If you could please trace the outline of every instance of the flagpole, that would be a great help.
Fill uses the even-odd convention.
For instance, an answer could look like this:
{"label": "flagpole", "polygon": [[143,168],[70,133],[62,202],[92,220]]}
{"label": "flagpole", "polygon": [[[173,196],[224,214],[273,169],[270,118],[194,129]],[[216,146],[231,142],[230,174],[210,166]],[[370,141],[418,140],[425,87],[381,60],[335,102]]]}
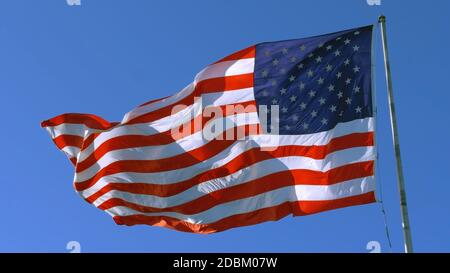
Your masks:
{"label": "flagpole", "polygon": [[382,14],[378,20],[381,27],[381,32],[383,48],[385,69],[387,85],[389,107],[392,133],[394,149],[396,160],[397,176],[398,186],[400,197],[400,201],[402,221],[402,225],[404,240],[405,253],[412,253],[413,251],[412,238],[410,228],[405,187],[400,150],[400,146],[398,136],[397,120],[394,102],[392,83],[391,74],[387,44],[386,27],[386,17]]}

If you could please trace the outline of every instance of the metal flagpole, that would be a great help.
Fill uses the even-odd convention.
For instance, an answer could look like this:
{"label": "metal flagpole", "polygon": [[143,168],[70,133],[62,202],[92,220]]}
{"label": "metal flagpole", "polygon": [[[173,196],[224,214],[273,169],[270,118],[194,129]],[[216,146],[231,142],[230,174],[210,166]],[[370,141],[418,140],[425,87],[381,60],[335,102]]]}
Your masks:
{"label": "metal flagpole", "polygon": [[383,47],[384,58],[386,78],[387,83],[388,99],[390,113],[391,125],[394,149],[396,159],[397,175],[398,186],[400,195],[401,214],[402,218],[402,224],[404,239],[405,253],[413,253],[413,248],[409,220],[405,188],[400,149],[399,141],[398,137],[397,120],[395,109],[393,93],[391,74],[388,52],[386,32],[386,17],[383,15],[381,15],[378,21],[381,27],[381,32]]}

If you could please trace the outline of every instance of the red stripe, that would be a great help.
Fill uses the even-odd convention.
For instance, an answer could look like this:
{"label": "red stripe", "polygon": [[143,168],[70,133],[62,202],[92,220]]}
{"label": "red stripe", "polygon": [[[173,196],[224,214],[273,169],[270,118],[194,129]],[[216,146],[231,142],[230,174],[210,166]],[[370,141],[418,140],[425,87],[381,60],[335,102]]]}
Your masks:
{"label": "red stripe", "polygon": [[174,106],[179,105],[192,105],[194,102],[194,97],[198,97],[204,94],[209,93],[230,91],[253,87],[253,73],[243,74],[239,75],[216,78],[208,79],[200,82],[196,85],[195,89],[191,94],[184,98],[172,104],[131,119],[124,124],[130,124],[145,123],[154,121],[171,115],[177,113],[177,111],[174,112]]}
{"label": "red stripe", "polygon": [[171,96],[167,96],[165,97],[152,100],[149,101],[142,104],[137,107],[140,107],[145,106],[149,104],[163,100]]}
{"label": "red stripe", "polygon": [[160,212],[174,212],[191,215],[204,211],[221,204],[241,199],[251,197],[285,187],[296,185],[330,185],[349,180],[371,176],[373,175],[373,161],[366,161],[347,165],[324,172],[308,170],[287,170],[272,174],[241,184],[215,191],[198,198],[176,206],[162,208],[145,206],[119,198],[110,198],[97,207],[103,210],[109,209],[116,206],[125,206],[134,210],[145,213]]}
{"label": "red stripe", "polygon": [[118,124],[118,122],[111,123],[95,115],[90,114],[68,113],[67,114],[63,114],[42,122],[41,125],[43,127],[56,126],[60,125],[64,123],[75,124],[82,124],[92,129],[100,129],[98,130],[108,129]]}
{"label": "red stripe", "polygon": [[[171,130],[169,130],[153,135],[124,135],[111,138],[101,144],[86,158],[81,162],[78,163],[77,172],[83,171],[91,166],[104,155],[109,152],[115,150],[148,146],[163,145],[169,144],[202,130],[202,126],[195,126],[198,124],[206,125],[210,121],[219,117],[209,117],[197,116],[190,121]],[[213,107],[207,107],[210,109],[216,109],[225,115],[223,117],[241,113],[252,113],[256,112],[256,101],[251,101],[249,102]],[[238,105],[243,107],[231,108]],[[190,128],[190,130],[183,130],[183,128]],[[89,141],[91,145],[93,137]],[[84,148],[89,147],[84,144]]]}
{"label": "red stripe", "polygon": [[[140,194],[148,194],[162,197],[166,197],[174,195],[184,191],[200,183],[213,179],[229,175],[241,169],[252,165],[261,161],[278,157],[293,156],[307,156],[313,158],[322,159],[328,154],[336,151],[354,147],[373,146],[373,133],[357,133],[333,139],[327,145],[319,146],[295,146],[291,145],[278,147],[272,151],[262,151],[258,148],[251,149],[241,154],[223,166],[206,171],[197,175],[190,179],[176,183],[170,184],[158,184],[138,183],[138,180],[133,183],[111,183],[103,187],[97,192],[86,199],[90,203],[94,202],[98,197],[111,190],[117,190]],[[134,166],[133,170],[123,170],[126,171],[136,171],[138,166]]]}
{"label": "red stripe", "polygon": [[81,148],[81,151],[83,151],[92,144],[92,142],[102,133],[91,133],[83,142],[83,144]]}
{"label": "red stripe", "polygon": [[[75,182],[75,187],[78,191],[86,189],[95,184],[101,177],[121,172],[137,172],[144,173],[168,171],[193,165],[205,160],[217,154],[233,144],[237,140],[224,140],[214,139],[205,145],[191,151],[187,151],[181,154],[172,157],[153,160],[123,160],[114,162],[97,172],[95,176],[83,182]],[[223,134],[224,138],[230,132],[236,132],[237,130],[241,130],[243,136],[247,136],[253,134],[261,132],[259,125],[244,125],[229,129]]]}
{"label": "red stripe", "polygon": [[80,148],[82,148],[81,147],[83,143],[83,137],[75,135],[61,135],[52,140],[59,149],[62,149],[67,146],[74,146]]}
{"label": "red stripe", "polygon": [[253,73],[249,73],[247,74],[243,74],[223,77],[207,79],[197,83],[194,94],[198,95],[209,93],[220,92],[227,91],[236,90],[253,87]]}
{"label": "red stripe", "polygon": [[77,159],[74,157],[73,157],[69,158],[69,159],[74,166],[76,166],[77,163]]}
{"label": "red stripe", "polygon": [[244,49],[227,56],[228,57],[225,57],[216,62],[217,63],[227,61],[237,60],[249,58],[255,58],[256,52],[256,48],[255,46],[251,46],[249,47]]}
{"label": "red stripe", "polygon": [[127,216],[114,216],[113,218],[116,223],[120,225],[126,225],[130,226],[140,224],[165,227],[181,231],[205,234],[223,231],[228,229],[245,226],[253,225],[269,221],[276,221],[291,214],[295,216],[303,216],[346,207],[366,204],[375,202],[375,196],[374,192],[371,192],[363,194],[334,200],[320,201],[304,201],[288,202],[275,206],[261,209],[246,213],[236,214],[222,219],[216,222],[208,224],[194,224],[171,217],[163,216],[148,216],[139,214]]}

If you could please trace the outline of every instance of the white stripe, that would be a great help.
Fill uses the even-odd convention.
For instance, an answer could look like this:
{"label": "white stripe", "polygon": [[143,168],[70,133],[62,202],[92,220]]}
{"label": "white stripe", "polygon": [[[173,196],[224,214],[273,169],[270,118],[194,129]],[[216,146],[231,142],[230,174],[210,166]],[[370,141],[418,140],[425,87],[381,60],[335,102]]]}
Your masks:
{"label": "white stripe", "polygon": [[[170,171],[150,173],[145,173],[123,172],[105,176],[99,179],[94,185],[89,188],[79,192],[79,194],[86,198],[90,196],[102,188],[110,183],[132,183],[137,181],[141,183],[156,184],[171,184],[187,180],[192,178],[199,174],[209,170],[215,169],[225,165],[244,152],[256,146],[252,145],[245,145],[245,142],[237,142],[231,147],[215,156],[211,159],[194,165],[183,168]],[[331,169],[352,163],[368,161],[375,159],[374,151],[374,147],[356,147],[335,152],[328,155],[323,160],[317,160],[306,157],[294,157],[288,160],[294,160],[299,168],[325,172]]]}
{"label": "white stripe", "polygon": [[160,109],[164,107],[175,103],[186,97],[192,93],[195,89],[196,84],[201,81],[209,79],[214,78],[244,74],[253,73],[254,67],[254,58],[251,58],[234,61],[227,61],[214,64],[207,67],[197,74],[193,83],[190,84],[186,87],[180,92],[174,95],[162,100],[154,102],[144,106],[138,107],[127,113],[123,118],[122,123],[126,123],[132,119],[147,113]]}
{"label": "white stripe", "polygon": [[254,65],[255,59],[253,58],[246,58],[248,59],[233,60],[229,61],[225,61],[213,64],[208,66],[197,74],[194,81],[197,83],[204,80],[214,78],[239,75],[244,74],[253,73],[254,69]]}
{"label": "white stripe", "polygon": [[203,106],[221,106],[231,104],[247,102],[251,101],[255,101],[254,93],[253,91],[253,87],[248,88],[230,91],[221,92],[207,93],[201,95]]}
{"label": "white stripe", "polygon": [[80,150],[80,148],[75,146],[65,146],[65,147],[61,149],[69,158],[69,159],[74,157],[76,158]]}
{"label": "white stripe", "polygon": [[237,200],[219,205],[196,214],[190,215],[173,212],[151,213],[145,213],[139,212],[124,206],[119,206],[104,210],[112,216],[126,216],[139,214],[149,216],[166,216],[176,218],[194,224],[208,224],[216,222],[222,219],[233,215],[252,212],[256,210],[279,205],[286,202],[305,201],[319,201],[334,200],[364,194],[373,191],[375,182],[373,177],[365,177],[327,186],[317,185],[298,185],[285,187],[251,197]]}
{"label": "white stripe", "polygon": [[[114,150],[110,151],[105,154],[86,170],[75,174],[75,182],[78,182],[86,180],[94,176],[101,169],[114,162],[122,160],[154,160],[171,157],[177,155],[190,151],[196,148],[201,147],[210,142],[209,140],[204,138],[206,132],[214,131],[210,128],[216,123],[221,123],[226,122],[227,127],[221,128],[215,132],[216,136],[221,134],[228,129],[248,124],[259,124],[259,119],[257,113],[253,112],[254,113],[242,113],[217,119],[214,123],[209,123],[205,124],[203,131],[200,131],[181,139],[166,145],[162,145],[142,147]],[[85,150],[80,153],[83,154]]]}
{"label": "white stripe", "polygon": [[121,125],[107,131],[102,132],[80,155],[79,162],[81,162],[91,155],[93,151],[103,143],[112,138],[127,135],[140,135],[149,136],[170,130],[177,127],[186,122],[190,121],[191,119],[200,115],[201,105],[204,110],[204,108],[210,106],[220,106],[235,103],[240,103],[254,101],[253,88],[246,88],[246,89],[224,92],[220,92],[205,94],[201,96],[201,104],[198,101],[178,112],[166,117],[147,123],[128,125]]}
{"label": "white stripe", "polygon": [[[262,161],[241,169],[232,174],[222,177],[203,182],[175,195],[167,197],[161,197],[153,195],[143,194],[137,194],[116,190],[109,191],[97,199],[93,204],[96,206],[111,198],[120,198],[140,205],[158,208],[163,208],[180,205],[196,199],[215,191],[246,183],[254,180],[259,179],[271,174],[292,170],[306,170],[326,172],[325,169],[331,168],[330,159],[321,160],[317,160],[305,157],[297,156],[289,156],[287,157],[275,158]],[[351,158],[347,158],[340,160],[341,153],[346,158],[345,152],[341,151],[328,155],[327,158],[331,157],[331,160],[339,159],[338,162],[334,162],[333,168],[344,166],[353,163],[357,163]],[[368,162],[361,159],[356,162]],[[308,181],[303,181],[304,184],[308,184]],[[329,163],[324,163],[325,160]]]}
{"label": "white stripe", "polygon": [[191,83],[188,85],[179,92],[171,96],[166,98],[144,106],[138,107],[125,114],[124,118],[123,118],[121,123],[125,123],[129,121],[134,118],[142,115],[162,108],[175,103],[190,95],[195,89],[195,83]]}
{"label": "white stripe", "polygon": [[58,136],[65,135],[74,135],[82,137],[84,137],[88,131],[99,131],[101,130],[92,129],[87,127],[83,124],[62,123],[62,124],[55,126],[51,126],[45,127],[45,128],[53,139],[57,138]]}

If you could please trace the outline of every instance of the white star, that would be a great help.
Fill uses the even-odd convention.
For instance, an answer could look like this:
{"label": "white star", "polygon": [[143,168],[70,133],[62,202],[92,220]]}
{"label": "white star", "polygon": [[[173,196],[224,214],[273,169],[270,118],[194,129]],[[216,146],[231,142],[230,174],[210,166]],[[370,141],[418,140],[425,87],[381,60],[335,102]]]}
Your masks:
{"label": "white star", "polygon": [[290,130],[290,126],[288,125],[286,125],[284,126],[286,130]]}
{"label": "white star", "polygon": [[306,47],[307,46],[304,45],[300,46],[300,50],[303,51],[307,50],[306,49]]}
{"label": "white star", "polygon": [[299,86],[300,91],[301,90],[304,90],[305,86],[305,85],[302,81]]}
{"label": "white star", "polygon": [[329,72],[332,70],[333,66],[329,64],[326,66],[326,71]]}
{"label": "white star", "polygon": [[282,90],[281,88],[279,92],[283,95],[288,91],[284,88],[282,88]]}
{"label": "white star", "polygon": [[356,93],[359,93],[360,91],[360,87],[356,86],[354,89],[355,94]]}
{"label": "white star", "polygon": [[273,65],[276,66],[280,63],[279,62],[277,59],[274,59],[272,62]]}
{"label": "white star", "polygon": [[346,46],[347,45],[351,42],[351,40],[347,38],[344,42]]}
{"label": "white star", "polygon": [[288,49],[287,48],[283,48],[282,51],[283,54],[287,54],[288,53]]}
{"label": "white star", "polygon": [[341,37],[337,37],[336,40],[337,41],[341,40],[343,38]]}
{"label": "white star", "polygon": [[307,73],[308,77],[312,77],[314,74],[315,73],[311,70],[310,69]]}
{"label": "white star", "polygon": [[297,67],[298,69],[302,69],[304,66],[303,62],[302,64],[301,62]]}
{"label": "white star", "polygon": [[315,54],[311,53],[307,56],[310,58],[314,57],[314,55]]}
{"label": "white star", "polygon": [[263,70],[262,72],[262,76],[265,77],[269,76],[268,75],[268,71],[267,70]]}
{"label": "white star", "polygon": [[332,49],[332,45],[328,45],[326,48],[327,51],[328,49],[328,51]]}
{"label": "white star", "polygon": [[287,69],[284,68],[280,69],[280,73],[283,74],[287,73],[286,72],[286,70]]}
{"label": "white star", "polygon": [[359,31],[355,31],[354,34],[355,36],[360,34],[360,32]]}
{"label": "white star", "polygon": [[308,129],[309,125],[307,123],[303,123],[302,125],[303,129],[306,129],[304,130]]}
{"label": "white star", "polygon": [[319,56],[316,58],[316,62],[319,63],[322,61],[322,58],[323,57]]}
{"label": "white star", "polygon": [[269,95],[268,91],[264,90],[262,92],[263,97],[264,96],[268,96]]}
{"label": "white star", "polygon": [[292,82],[295,80],[295,76],[291,75],[289,78],[289,81]]}
{"label": "white star", "polygon": [[317,110],[316,112],[315,110],[311,112],[311,116],[313,117],[316,117],[317,115]]}
{"label": "white star", "polygon": [[347,78],[345,82],[348,86],[351,82],[351,79],[349,78]]}
{"label": "white star", "polygon": [[337,96],[339,97],[337,98],[342,98],[343,97],[343,93],[341,90],[340,92],[338,92]]}
{"label": "white star", "polygon": [[314,97],[316,95],[316,91],[312,90],[311,89],[309,93],[308,93],[310,97]]}
{"label": "white star", "polygon": [[300,105],[301,110],[302,110],[306,109],[306,105],[303,101]]}
{"label": "white star", "polygon": [[271,85],[274,86],[278,85],[277,84],[277,80],[272,80],[272,81]]}
{"label": "white star", "polygon": [[336,57],[341,55],[341,52],[338,50],[337,49],[334,53],[334,54]]}
{"label": "white star", "polygon": [[358,107],[355,108],[356,113],[361,113],[362,112],[362,108],[358,106]]}
{"label": "white star", "polygon": [[348,98],[344,101],[348,104],[351,104],[352,101],[351,98]]}
{"label": "white star", "polygon": [[270,51],[266,50],[268,51],[265,51],[265,56],[268,57],[271,55]]}
{"label": "white star", "polygon": [[326,100],[326,98],[325,100],[322,96],[319,100],[320,104],[321,105],[325,104]]}
{"label": "white star", "polygon": [[299,120],[298,116],[294,114],[292,117],[293,121],[298,121]]}
{"label": "white star", "polygon": [[297,59],[297,57],[296,56],[292,56],[290,59],[291,62],[295,62]]}
{"label": "white star", "polygon": [[336,75],[336,76],[339,80],[342,76],[342,73],[340,72],[339,71]]}
{"label": "white star", "polygon": [[281,110],[284,114],[285,113],[288,111],[288,108],[284,107],[283,106]]}
{"label": "white star", "polygon": [[353,70],[355,73],[360,72],[360,67],[359,66],[355,66],[353,69]]}
{"label": "white star", "polygon": [[317,81],[319,85],[323,84],[324,83],[324,79],[322,77],[317,80]]}
{"label": "white star", "polygon": [[344,62],[344,66],[345,64],[346,66],[350,64],[350,60],[348,59],[347,58]]}
{"label": "white star", "polygon": [[324,45],[324,43],[320,43],[318,46],[318,48],[322,48]]}
{"label": "white star", "polygon": [[272,102],[272,104],[277,104],[279,102],[275,99],[273,99]]}
{"label": "white star", "polygon": [[356,44],[353,48],[353,50],[356,51],[354,52],[359,51],[360,47],[357,45]]}
{"label": "white star", "polygon": [[330,108],[331,113],[332,112],[335,112],[337,108],[335,105],[332,105]]}
{"label": "white star", "polygon": [[328,89],[330,92],[335,90],[335,86],[331,84],[328,86]]}
{"label": "white star", "polygon": [[328,121],[326,118],[323,118],[321,121],[322,124],[325,125],[329,122]]}
{"label": "white star", "polygon": [[294,94],[293,96],[290,97],[290,101],[293,102],[295,102],[297,98]]}

